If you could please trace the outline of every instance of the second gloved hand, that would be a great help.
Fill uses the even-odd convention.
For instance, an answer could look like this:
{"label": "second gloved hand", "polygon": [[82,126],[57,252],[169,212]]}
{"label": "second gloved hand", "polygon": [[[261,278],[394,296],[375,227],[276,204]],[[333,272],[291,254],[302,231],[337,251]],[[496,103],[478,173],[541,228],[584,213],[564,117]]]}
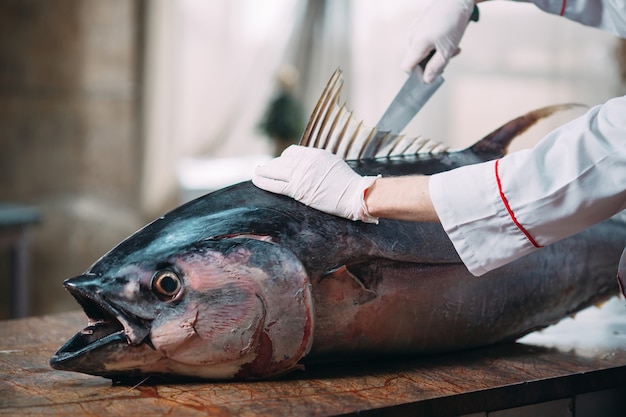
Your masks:
{"label": "second gloved hand", "polygon": [[263,165],[256,168],[252,181],[256,186],[271,192],[287,195],[309,206],[327,213],[353,220],[359,220],[371,223],[377,223],[378,219],[369,215],[364,202],[364,195],[367,189],[372,186],[377,177],[359,175],[348,166],[344,160],[326,150],[293,145],[285,150],[280,156]]}
{"label": "second gloved hand", "polygon": [[433,49],[437,51],[426,65],[424,73],[424,82],[431,83],[438,75],[442,73],[449,60],[459,52],[458,46],[466,28],[475,5],[474,0],[433,0],[424,13],[413,23],[409,40],[409,46],[400,67],[409,74]]}

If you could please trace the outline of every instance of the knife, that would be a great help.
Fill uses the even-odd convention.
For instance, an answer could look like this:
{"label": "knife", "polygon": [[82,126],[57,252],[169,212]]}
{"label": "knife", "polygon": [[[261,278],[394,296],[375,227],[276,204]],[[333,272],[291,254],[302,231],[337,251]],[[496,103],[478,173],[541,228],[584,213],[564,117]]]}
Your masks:
{"label": "knife", "polygon": [[[421,109],[445,80],[439,74],[432,83],[428,84],[424,82],[423,77],[424,68],[435,52],[434,48],[416,67],[411,73],[377,124],[376,129],[380,132],[389,132],[392,134],[399,134]],[[469,21],[478,21],[479,15],[478,7],[475,5]]]}

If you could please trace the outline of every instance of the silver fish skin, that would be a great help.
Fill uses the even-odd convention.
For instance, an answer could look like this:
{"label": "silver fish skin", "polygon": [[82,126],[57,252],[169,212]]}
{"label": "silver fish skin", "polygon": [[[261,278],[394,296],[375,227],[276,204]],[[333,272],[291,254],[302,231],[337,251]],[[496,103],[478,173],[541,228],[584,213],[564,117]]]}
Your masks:
{"label": "silver fish skin", "polygon": [[[304,367],[303,362],[316,359],[337,360],[346,356],[444,352],[509,341],[552,324],[588,306],[618,294],[616,275],[621,252],[626,245],[626,224],[615,217],[478,278],[472,276],[463,265],[440,224],[383,220],[377,225],[349,221],[311,209],[291,199],[260,190],[247,181],[203,196],[170,212],[136,232],[95,262],[84,274],[63,283],[87,314],[88,324],[58,350],[50,360],[52,368],[91,374],[122,381],[152,376],[166,378],[237,379],[241,380],[273,378]],[[554,106],[536,110],[506,124],[467,149],[452,151],[431,140],[393,135],[365,127],[338,103],[342,77],[336,72],[325,89],[305,131],[301,144],[329,149],[345,158],[361,174],[390,176],[434,173],[503,156],[510,141],[539,119],[564,107]]]}

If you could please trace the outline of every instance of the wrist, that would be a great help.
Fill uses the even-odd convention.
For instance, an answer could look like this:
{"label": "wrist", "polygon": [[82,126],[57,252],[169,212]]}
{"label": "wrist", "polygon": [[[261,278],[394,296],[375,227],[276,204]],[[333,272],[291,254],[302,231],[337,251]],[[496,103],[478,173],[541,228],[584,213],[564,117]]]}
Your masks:
{"label": "wrist", "polygon": [[371,216],[400,220],[419,221],[426,221],[433,222],[439,220],[431,200],[428,186],[429,180],[429,176],[409,176],[403,177],[378,178],[366,191],[364,199],[365,208]]}

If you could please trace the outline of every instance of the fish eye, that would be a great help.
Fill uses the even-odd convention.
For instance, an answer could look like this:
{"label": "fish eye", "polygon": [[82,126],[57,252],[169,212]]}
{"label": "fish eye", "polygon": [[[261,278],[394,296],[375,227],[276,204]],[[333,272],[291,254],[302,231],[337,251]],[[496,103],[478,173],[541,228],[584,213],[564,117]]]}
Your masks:
{"label": "fish eye", "polygon": [[151,280],[151,288],[160,298],[166,300],[174,298],[179,293],[182,288],[182,284],[181,280],[177,274],[170,270],[162,270],[154,273],[154,274]]}

